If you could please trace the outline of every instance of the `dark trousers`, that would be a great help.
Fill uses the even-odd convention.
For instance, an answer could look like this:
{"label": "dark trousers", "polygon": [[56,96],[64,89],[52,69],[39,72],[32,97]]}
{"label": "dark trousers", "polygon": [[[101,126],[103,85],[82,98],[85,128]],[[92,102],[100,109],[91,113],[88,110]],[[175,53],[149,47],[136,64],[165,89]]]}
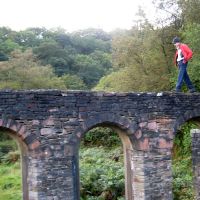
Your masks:
{"label": "dark trousers", "polygon": [[176,85],[176,91],[180,91],[183,84],[183,80],[185,82],[189,90],[190,88],[190,90],[194,89],[194,87],[191,81],[187,72],[187,64],[189,63],[185,62],[187,63],[183,63],[183,59],[182,61],[179,61],[178,64],[179,71],[178,78]]}

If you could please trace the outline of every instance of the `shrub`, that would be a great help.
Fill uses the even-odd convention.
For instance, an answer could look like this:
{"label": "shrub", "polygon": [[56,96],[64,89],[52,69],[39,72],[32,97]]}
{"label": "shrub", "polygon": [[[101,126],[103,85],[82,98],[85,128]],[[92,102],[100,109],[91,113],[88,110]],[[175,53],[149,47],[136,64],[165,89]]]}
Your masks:
{"label": "shrub", "polygon": [[179,131],[178,131],[174,141],[173,154],[172,172],[173,174],[173,188],[174,200],[194,200],[194,194],[193,181],[192,164],[191,153],[192,155],[191,148],[191,139],[190,130],[193,128],[197,128],[195,127],[197,126],[190,122],[188,122],[183,125]]}
{"label": "shrub", "polygon": [[[124,178],[124,173],[123,160],[121,148],[106,150],[101,147],[92,147],[90,148],[82,148],[80,152],[80,162],[81,192],[81,196],[82,200],[88,199],[103,200],[110,200],[108,199],[116,200],[121,197],[123,199],[125,191]],[[113,159],[117,156],[120,159]]]}
{"label": "shrub", "polygon": [[[8,156],[9,152],[16,152],[18,148],[17,145],[14,140],[7,140],[3,141],[0,141],[0,163],[4,162],[6,158],[7,157],[12,156],[10,155]],[[19,155],[19,151],[17,154]]]}
{"label": "shrub", "polygon": [[20,160],[20,152],[18,151],[10,151],[10,152],[6,154],[2,157],[2,161],[5,163],[9,164],[14,163]]}
{"label": "shrub", "polygon": [[93,130],[88,131],[83,139],[83,144],[89,146],[99,146],[110,147],[120,145],[122,144],[120,139],[117,133],[112,130],[113,129],[107,128],[98,127],[96,128],[91,129]]}
{"label": "shrub", "polygon": [[194,195],[193,180],[191,162],[191,157],[187,157],[189,158],[181,159],[173,164],[173,188],[174,200],[195,200]]}

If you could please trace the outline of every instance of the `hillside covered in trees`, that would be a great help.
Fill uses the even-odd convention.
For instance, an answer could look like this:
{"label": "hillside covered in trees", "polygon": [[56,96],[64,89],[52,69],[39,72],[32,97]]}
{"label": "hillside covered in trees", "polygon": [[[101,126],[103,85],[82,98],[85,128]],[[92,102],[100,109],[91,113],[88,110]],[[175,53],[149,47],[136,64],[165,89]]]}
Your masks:
{"label": "hillside covered in trees", "polygon": [[70,34],[61,29],[47,30],[44,28],[30,28],[23,31],[17,32],[5,27],[0,27],[0,69],[1,73],[0,82],[3,82],[0,87],[3,88],[12,88],[16,89],[27,88],[45,88],[90,89],[96,85],[101,77],[106,75],[112,67],[111,60],[111,36],[103,31],[91,29],[73,33]]}
{"label": "hillside covered in trees", "polygon": [[200,4],[199,0],[192,1],[178,0],[154,0],[154,4],[161,16],[157,19],[156,23],[149,22],[142,8],[138,9],[137,19],[133,23],[133,27],[129,30],[118,30],[108,33],[100,29],[90,29],[67,33],[63,28],[57,28],[48,30],[45,28],[31,28],[21,31],[14,31],[7,27],[0,27],[0,88],[26,89],[31,88],[87,89],[103,90],[110,91],[152,91],[171,90],[175,85],[177,75],[177,71],[173,63],[174,47],[172,44],[172,38],[177,35],[192,48],[194,55],[192,62],[189,65],[189,72],[192,79],[197,88],[199,88],[199,62],[200,58],[199,37],[200,28],[199,13]]}

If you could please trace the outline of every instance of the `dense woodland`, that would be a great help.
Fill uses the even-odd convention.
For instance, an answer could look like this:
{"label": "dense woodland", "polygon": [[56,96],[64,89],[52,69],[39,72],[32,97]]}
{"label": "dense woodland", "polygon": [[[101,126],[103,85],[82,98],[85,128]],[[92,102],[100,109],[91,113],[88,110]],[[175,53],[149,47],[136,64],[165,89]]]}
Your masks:
{"label": "dense woodland", "polygon": [[[130,30],[116,30],[108,33],[100,29],[93,29],[81,30],[70,33],[61,28],[50,29],[34,27],[21,31],[15,31],[7,27],[0,27],[0,89],[37,89],[41,88],[52,89],[92,90],[115,91],[134,91],[138,92],[151,91],[169,91],[174,89],[177,77],[177,69],[174,65],[173,60],[175,50],[172,41],[174,36],[180,37],[183,42],[188,44],[194,52],[194,56],[188,67],[189,74],[198,92],[200,88],[200,0],[154,0],[154,5],[157,9],[157,19],[155,24],[149,21],[142,8],[138,8],[138,12],[136,17]],[[82,150],[80,154],[82,169],[81,183],[88,183],[81,186],[81,191],[82,199],[124,199],[123,154],[118,136],[111,130],[97,128],[88,133],[82,144]],[[194,200],[194,195],[192,184],[191,155],[191,146],[190,129],[195,127],[195,124],[187,123],[179,131],[176,136],[173,154],[174,158],[173,163],[173,191],[175,200]],[[0,138],[0,176],[4,174],[19,168],[18,157],[15,147],[5,148],[13,151],[4,151],[5,147],[10,146],[10,142],[7,142],[8,138],[1,133]],[[4,196],[0,198],[12,200],[12,197],[7,197],[9,189],[17,188],[15,193],[20,193],[20,182],[15,175],[14,179],[6,177],[0,179],[0,193]],[[98,163],[96,170],[92,166],[93,161]],[[110,170],[106,167],[105,163],[109,163]],[[183,92],[188,91],[184,85]],[[103,160],[102,155],[108,155]],[[106,145],[109,140],[109,146]],[[17,185],[11,182],[17,182]]]}
{"label": "dense woodland", "polygon": [[190,75],[197,88],[199,88],[199,59],[200,55],[199,38],[200,27],[199,20],[199,0],[159,0],[154,0],[155,5],[158,9],[158,17],[157,22],[153,24],[149,22],[142,8],[138,8],[137,20],[133,21],[133,27],[129,30],[118,30],[108,33],[98,29],[92,29],[82,30],[70,33],[61,28],[57,28],[49,30],[45,28],[29,28],[25,30],[17,32],[7,27],[0,27],[0,87],[4,89],[54,88],[65,89],[73,89],[117,91],[158,91],[171,90],[175,86],[177,70],[173,63],[174,47],[172,44],[172,38],[177,35],[193,49],[194,56],[189,68]]}

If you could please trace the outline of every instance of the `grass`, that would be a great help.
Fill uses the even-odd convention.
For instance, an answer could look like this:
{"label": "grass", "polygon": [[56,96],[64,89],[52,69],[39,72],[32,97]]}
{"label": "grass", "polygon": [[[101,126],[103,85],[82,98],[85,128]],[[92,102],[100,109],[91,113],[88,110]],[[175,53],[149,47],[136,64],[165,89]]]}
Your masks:
{"label": "grass", "polygon": [[9,164],[11,165],[4,164],[0,164],[0,199],[3,200],[21,200],[22,198],[22,191],[21,186],[22,188],[21,179],[21,171],[20,162],[16,162],[15,164]]}

